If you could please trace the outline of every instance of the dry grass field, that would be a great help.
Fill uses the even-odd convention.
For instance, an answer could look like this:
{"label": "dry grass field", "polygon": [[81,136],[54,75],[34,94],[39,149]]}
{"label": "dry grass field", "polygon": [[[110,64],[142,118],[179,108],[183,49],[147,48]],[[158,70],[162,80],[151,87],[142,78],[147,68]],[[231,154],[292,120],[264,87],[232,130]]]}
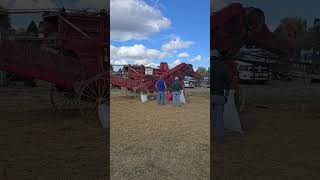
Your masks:
{"label": "dry grass field", "polygon": [[[241,85],[241,91],[248,101],[245,111],[240,113],[240,117],[245,133],[245,135],[227,134],[225,145],[214,145],[212,171],[215,179],[319,179],[320,159],[319,153],[320,149],[319,137],[320,117],[320,85],[315,85],[311,88],[307,88],[302,82],[274,82],[268,85]],[[44,84],[39,87],[33,88],[28,88],[21,86],[0,88],[0,179],[82,179],[96,179],[92,177],[105,175],[107,167],[105,130],[101,129],[99,122],[85,123],[78,112],[54,112],[51,107],[49,99],[49,86]],[[195,89],[187,91],[187,104],[182,107],[174,107],[170,104],[163,106],[158,106],[154,100],[144,103],[132,97],[123,95],[120,91],[111,91],[111,179],[209,179],[209,89]]]}
{"label": "dry grass field", "polygon": [[164,106],[157,105],[155,99],[142,104],[137,98],[125,96],[118,91],[112,91],[111,100],[111,179],[117,180],[136,179],[208,179],[209,173],[209,89],[193,89],[187,91],[187,104],[181,107],[173,107],[171,103]]}
{"label": "dry grass field", "polygon": [[40,87],[32,88],[19,85],[12,87],[0,87],[0,179],[18,180],[53,179],[88,179],[105,176],[107,171],[106,140],[105,132],[97,122],[86,123],[82,120],[79,112],[53,112],[50,102],[49,95],[50,87],[46,84],[41,84]]}
{"label": "dry grass field", "polygon": [[228,134],[226,138],[226,143],[222,145],[214,145],[212,171],[215,179],[264,180],[268,180],[272,179],[277,180],[310,179],[320,179],[320,158],[319,154],[320,150],[320,144],[319,140],[320,134],[320,85],[315,84],[312,88],[308,88],[301,82],[275,82],[268,85],[242,85],[241,90],[248,100],[248,104],[246,110],[239,115],[245,132],[243,136],[232,134]]}

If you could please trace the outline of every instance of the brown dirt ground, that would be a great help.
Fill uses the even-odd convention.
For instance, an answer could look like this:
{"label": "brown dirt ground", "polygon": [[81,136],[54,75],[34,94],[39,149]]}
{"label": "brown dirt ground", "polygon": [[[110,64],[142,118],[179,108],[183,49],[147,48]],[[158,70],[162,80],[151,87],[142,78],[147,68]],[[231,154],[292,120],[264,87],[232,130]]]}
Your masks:
{"label": "brown dirt ground", "polygon": [[[241,121],[244,128],[245,134],[241,136],[233,134],[227,134],[225,145],[214,145],[212,155],[213,159],[212,170],[214,179],[237,179],[241,180],[260,179],[266,180],[273,179],[277,180],[308,179],[320,179],[320,158],[319,154],[320,148],[319,138],[320,134],[319,127],[320,129],[320,85],[314,85],[311,89],[306,87],[302,82],[275,82],[269,85],[242,85],[241,90],[250,101],[249,108],[244,112],[240,114]],[[258,108],[255,104],[263,104],[268,108]]]}
{"label": "brown dirt ground", "polygon": [[0,179],[55,179],[103,179],[93,177],[102,177],[106,175],[107,171],[106,141],[105,130],[100,128],[100,124],[93,122],[87,124],[82,120],[79,112],[64,113],[53,112],[49,99],[49,86],[42,84],[41,87],[31,88],[21,86],[11,87],[0,87]]}
{"label": "brown dirt ground", "polygon": [[111,179],[133,179],[207,179],[209,175],[209,89],[195,89],[188,93],[187,104],[182,107],[174,107],[170,104],[163,106],[157,105],[155,99],[142,104],[138,99],[122,95],[118,92],[112,92],[111,101]]}

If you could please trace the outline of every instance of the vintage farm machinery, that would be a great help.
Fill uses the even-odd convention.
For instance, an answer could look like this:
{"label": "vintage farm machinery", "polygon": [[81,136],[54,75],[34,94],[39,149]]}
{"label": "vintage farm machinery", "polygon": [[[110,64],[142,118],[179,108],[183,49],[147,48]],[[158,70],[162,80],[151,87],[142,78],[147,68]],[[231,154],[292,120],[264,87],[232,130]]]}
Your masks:
{"label": "vintage farm machinery", "polygon": [[210,17],[211,25],[211,49],[216,49],[221,52],[227,50],[232,51],[235,55],[244,45],[251,46],[256,46],[263,49],[268,50],[277,54],[284,57],[290,57],[294,53],[294,49],[288,40],[281,39],[277,37],[270,31],[265,23],[265,17],[263,11],[259,9],[252,7],[244,7],[239,3],[233,3],[216,12],[211,13],[211,19]]}
{"label": "vintage farm machinery", "polygon": [[226,58],[225,62],[229,67],[231,76],[234,81],[233,86],[236,90],[235,94],[236,104],[239,105],[241,100],[241,96],[239,91],[237,77],[239,77],[239,70],[235,62],[237,59],[236,57],[240,49],[244,46],[254,46],[271,52],[278,55],[280,57],[277,61],[284,64],[286,69],[292,62],[290,61],[294,55],[294,48],[288,40],[278,38],[270,31],[265,22],[264,12],[262,10],[252,7],[244,7],[239,3],[232,3],[218,11],[211,13],[210,22],[210,35],[211,33],[210,46],[210,50],[217,49],[220,53],[221,51]]}
{"label": "vintage farm machinery", "polygon": [[170,69],[166,62],[161,62],[159,68],[146,67],[142,65],[126,65],[124,66],[121,74],[111,74],[111,85],[120,88],[124,88],[128,90],[138,94],[143,93],[152,93],[156,91],[155,85],[157,80],[162,77],[166,84],[169,85],[174,81],[175,77],[179,77],[182,87],[184,87],[184,79],[186,75],[197,78],[198,76],[196,72],[195,73],[191,64],[182,63]]}
{"label": "vintage farm machinery", "polygon": [[24,41],[21,37],[17,40],[11,38],[7,38],[0,40],[0,70],[14,73],[23,77],[40,79],[52,83],[50,98],[53,108],[58,111],[71,110],[80,110],[84,118],[88,120],[97,118],[97,109],[100,104],[109,103],[109,62],[107,57],[109,57],[109,12],[102,10],[98,12],[72,10],[64,9],[40,10],[10,10],[0,11],[0,15],[4,13],[38,13],[42,14],[43,32],[43,36],[28,38]]}
{"label": "vintage farm machinery", "polygon": [[[212,13],[210,18],[211,24],[211,41],[210,45],[212,50],[216,48],[219,52],[223,52],[227,59],[232,61],[227,63],[231,66],[236,66],[234,62],[236,59],[236,55],[243,46],[252,46],[269,51],[278,56],[276,60],[279,67],[283,64],[281,68],[287,70],[292,63],[292,59],[294,56],[295,51],[293,45],[286,39],[282,39],[276,36],[270,31],[265,22],[265,17],[262,10],[252,7],[244,7],[239,3],[233,3],[220,10]],[[259,57],[263,59],[267,57]]]}

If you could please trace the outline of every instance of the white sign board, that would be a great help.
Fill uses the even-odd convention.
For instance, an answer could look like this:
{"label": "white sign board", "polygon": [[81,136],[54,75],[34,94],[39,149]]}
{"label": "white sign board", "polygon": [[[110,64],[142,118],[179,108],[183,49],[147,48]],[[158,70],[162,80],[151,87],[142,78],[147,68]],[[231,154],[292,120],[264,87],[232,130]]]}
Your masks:
{"label": "white sign board", "polygon": [[153,69],[148,67],[146,67],[145,70],[145,75],[153,75]]}

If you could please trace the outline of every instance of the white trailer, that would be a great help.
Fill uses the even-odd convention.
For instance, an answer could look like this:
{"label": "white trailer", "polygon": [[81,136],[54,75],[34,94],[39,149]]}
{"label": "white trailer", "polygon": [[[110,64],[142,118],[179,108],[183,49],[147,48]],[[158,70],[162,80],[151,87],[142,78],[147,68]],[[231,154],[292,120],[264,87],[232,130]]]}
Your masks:
{"label": "white trailer", "polygon": [[266,82],[270,80],[271,73],[268,67],[260,66],[262,65],[256,66],[253,64],[240,61],[236,61],[237,66],[239,73],[239,79],[240,81],[255,82]]}

